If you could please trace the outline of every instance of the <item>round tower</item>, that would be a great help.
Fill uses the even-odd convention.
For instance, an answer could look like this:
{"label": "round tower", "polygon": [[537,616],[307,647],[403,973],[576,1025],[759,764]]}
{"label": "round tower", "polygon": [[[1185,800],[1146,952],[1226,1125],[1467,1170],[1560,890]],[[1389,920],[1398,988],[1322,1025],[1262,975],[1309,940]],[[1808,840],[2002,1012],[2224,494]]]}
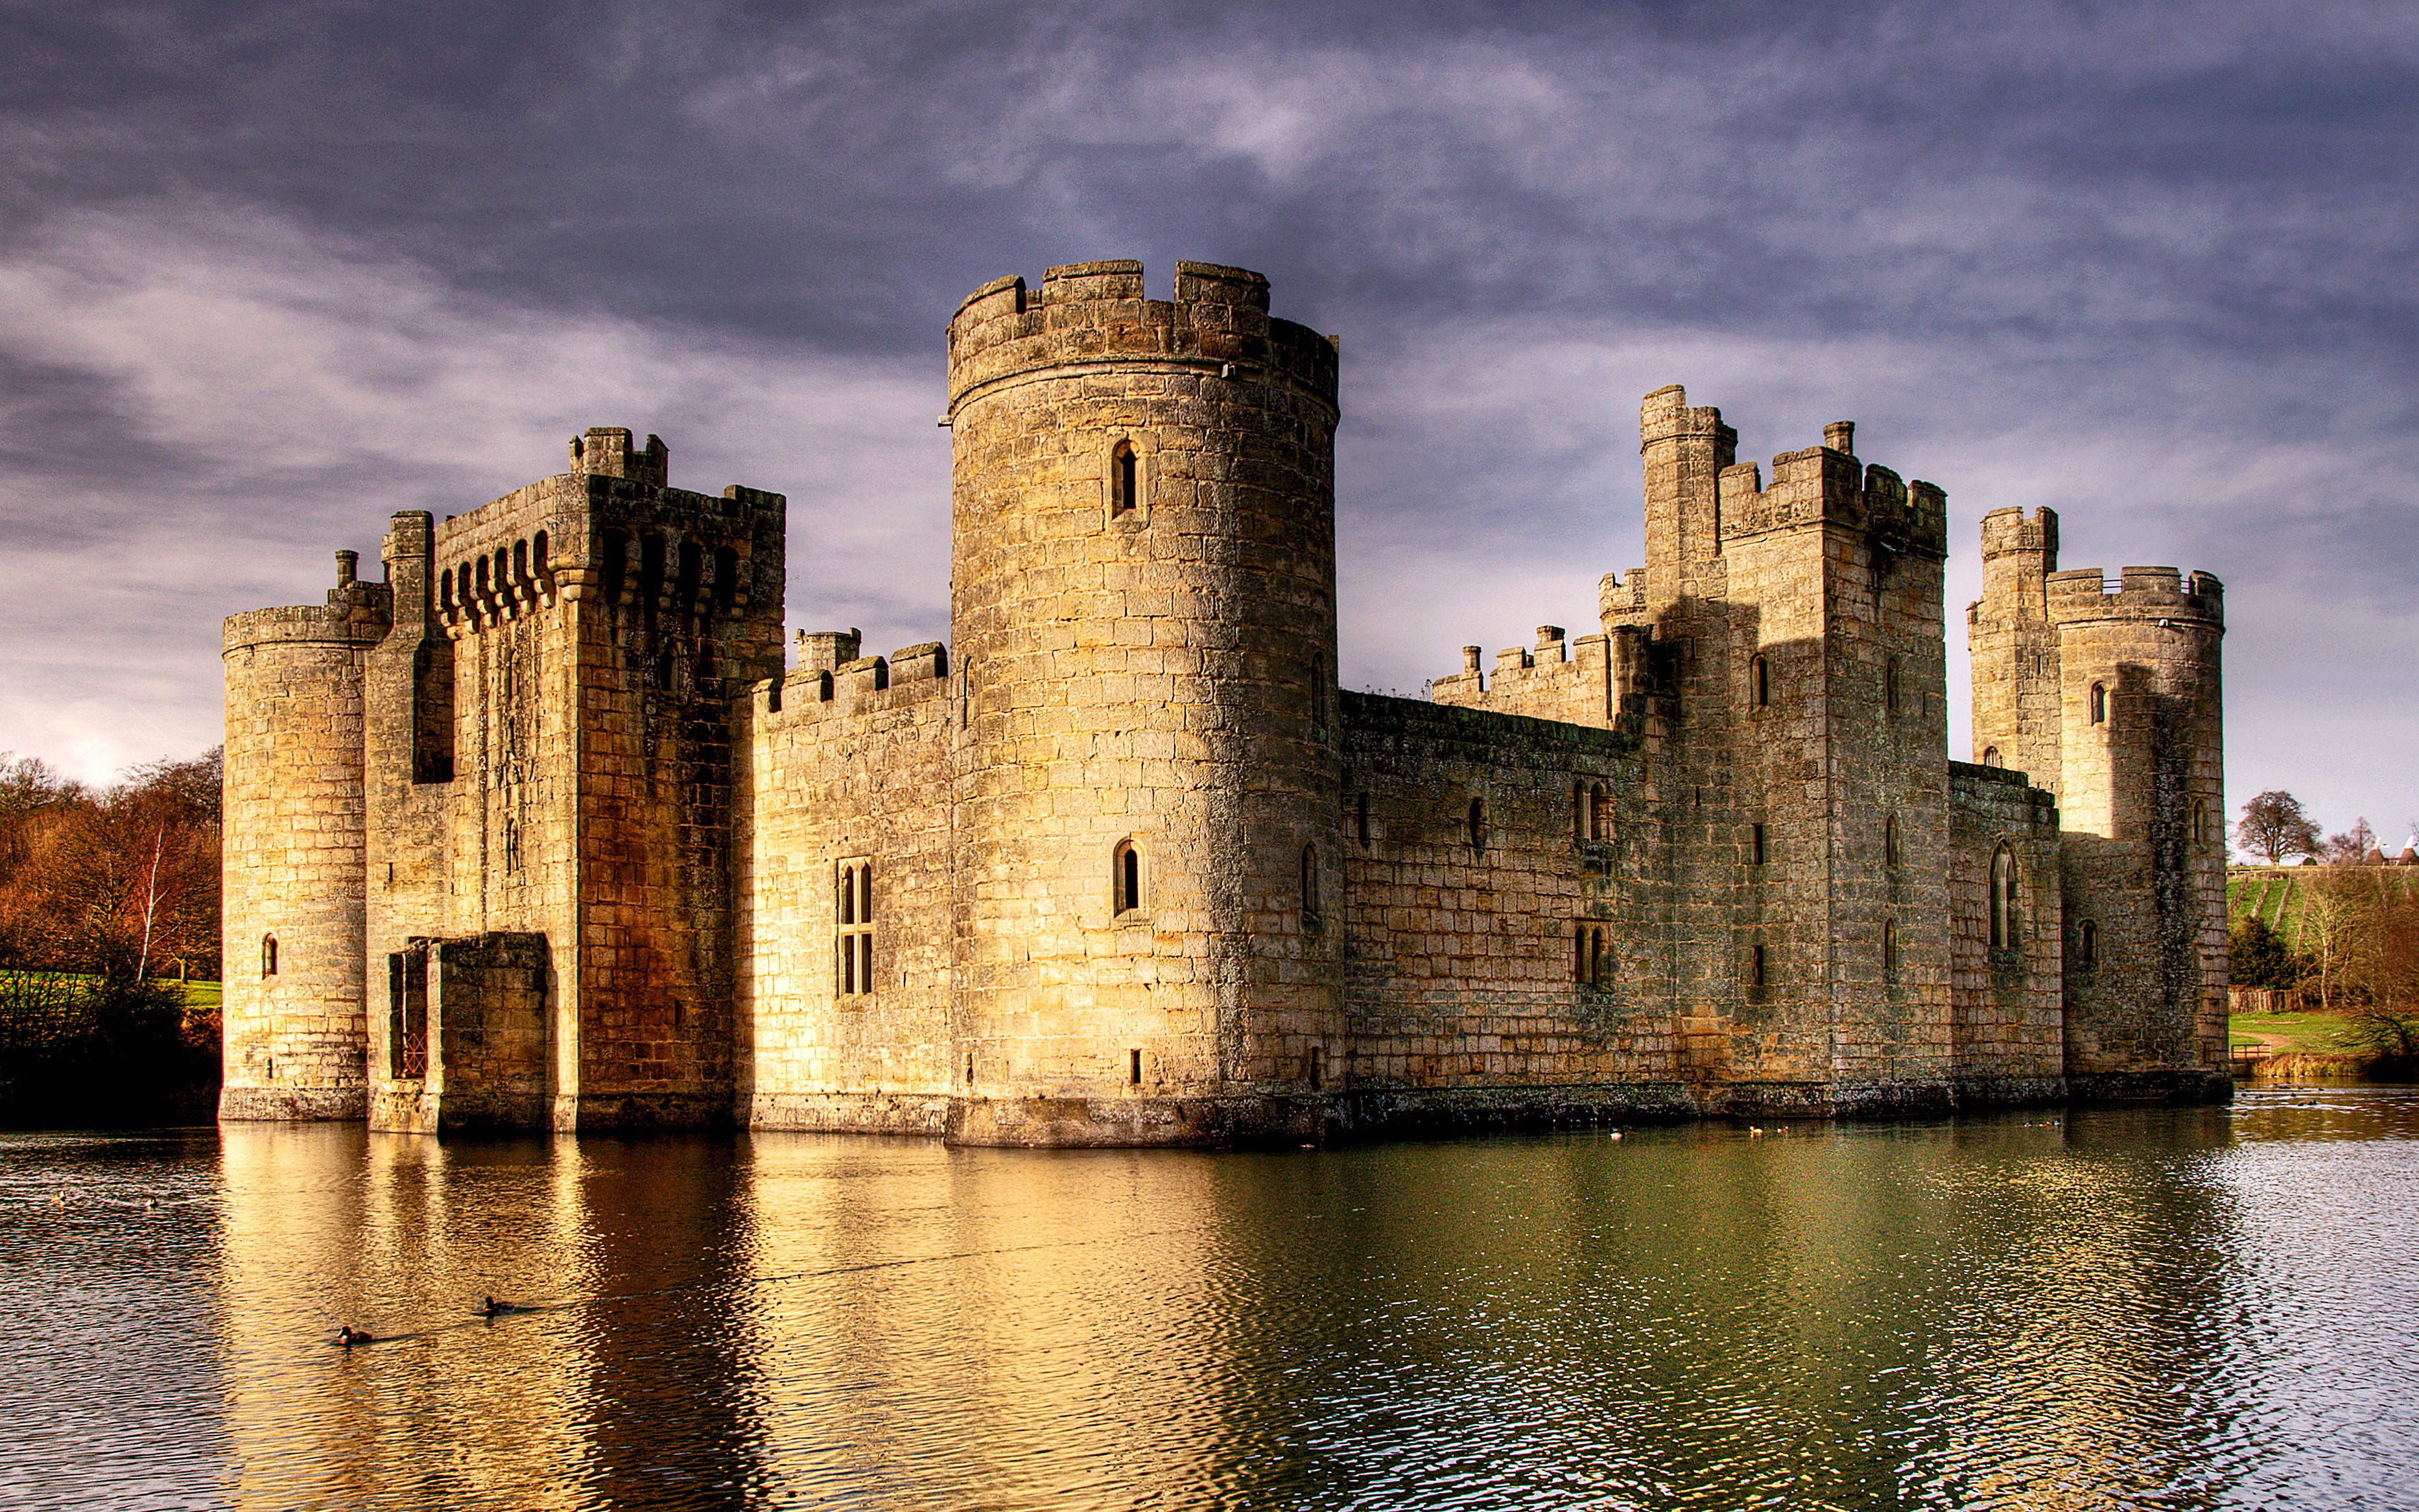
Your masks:
{"label": "round tower", "polygon": [[1050,269],[1038,294],[1012,277],[978,288],[951,321],[948,415],[953,438],[953,625],[964,730],[956,781],[954,1138],[980,1144],[1177,1144],[1285,1135],[1314,1127],[1342,1068],[1340,780],[1337,743],[1333,434],[1338,417],[1335,345],[1305,328],[1270,318],[1267,280],[1244,270],[1180,262],[1172,301],[1146,300],[1141,264],[1113,260]]}
{"label": "round tower", "polygon": [[219,1116],[224,1119],[361,1119],[366,1117],[363,678],[365,654],[387,631],[392,608],[386,586],[356,581],[353,552],[338,552],[338,582],[325,605],[268,609],[229,617],[223,627],[226,710],[223,806],[223,1086]]}
{"label": "round tower", "polygon": [[2068,1074],[2072,1084],[2095,1095],[2170,1095],[2226,1073],[2226,966],[2222,683],[2223,587],[2212,575],[2129,565],[2112,593],[2098,569],[2050,572],[2045,580],[2047,617],[2057,636],[2058,798],[2060,806]]}

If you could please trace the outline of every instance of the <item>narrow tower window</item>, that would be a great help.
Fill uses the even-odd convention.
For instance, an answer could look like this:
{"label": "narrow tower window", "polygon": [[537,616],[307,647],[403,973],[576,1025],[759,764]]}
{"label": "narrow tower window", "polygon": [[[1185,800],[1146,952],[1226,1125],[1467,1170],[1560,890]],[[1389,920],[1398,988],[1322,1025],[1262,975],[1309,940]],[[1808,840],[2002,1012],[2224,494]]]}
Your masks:
{"label": "narrow tower window", "polygon": [[1369,801],[1366,792],[1356,795],[1356,831],[1358,843],[1365,848],[1370,843]]}
{"label": "narrow tower window", "polygon": [[674,606],[677,612],[693,612],[697,603],[703,571],[702,550],[695,537],[682,539],[678,548],[674,594]]}
{"label": "narrow tower window", "polygon": [[2097,927],[2095,921],[2084,920],[2078,925],[2076,963],[2079,967],[2090,967],[2096,964],[2097,946]]}
{"label": "narrow tower window", "polygon": [[1134,1086],[1142,1085],[1143,1051],[1138,1048],[1130,1050],[1129,1077],[1129,1084]]}
{"label": "narrow tower window", "polygon": [[263,978],[278,975],[278,942],[273,933],[263,935],[261,947],[261,961],[260,973]]}
{"label": "narrow tower window", "polygon": [[2107,715],[2107,703],[2106,689],[2103,684],[2094,683],[2089,689],[2089,720],[2095,724],[2105,723]]}
{"label": "narrow tower window", "polygon": [[1753,705],[1759,707],[1768,706],[1770,700],[1769,672],[1766,657],[1760,654],[1752,657],[1750,663],[1750,701]]}
{"label": "narrow tower window", "polygon": [[1894,975],[1899,965],[1899,954],[1895,920],[1886,918],[1883,925],[1882,945],[1883,966],[1886,973]]}
{"label": "narrow tower window", "polygon": [[1121,916],[1136,912],[1143,907],[1143,867],[1139,849],[1131,841],[1119,841],[1113,855],[1113,883],[1115,894],[1115,912]]}
{"label": "narrow tower window", "polygon": [[1751,856],[1751,864],[1758,867],[1765,866],[1767,859],[1767,848],[1766,828],[1763,824],[1757,823],[1750,825]]}
{"label": "narrow tower window", "polygon": [[2196,798],[2193,803],[2191,810],[2190,828],[2191,841],[2196,844],[2205,842],[2207,839],[2207,811],[2205,802]]}
{"label": "narrow tower window", "polygon": [[1139,495],[1137,455],[1131,441],[1119,441],[1114,451],[1112,457],[1112,486],[1111,511],[1113,517],[1130,517],[1137,507]]}
{"label": "narrow tower window", "polygon": [[837,922],[836,983],[840,995],[864,995],[874,992],[871,874],[871,860],[843,862],[839,869],[836,903]]}
{"label": "narrow tower window", "polygon": [[727,612],[734,607],[738,570],[738,558],[735,549],[728,546],[716,548],[712,601],[716,612]]}
{"label": "narrow tower window", "polygon": [[1886,659],[1884,676],[1885,704],[1887,711],[1895,714],[1901,707],[1901,690],[1900,663],[1894,656]]}
{"label": "narrow tower window", "polygon": [[1309,932],[1317,932],[1322,924],[1318,882],[1318,863],[1315,846],[1305,845],[1301,854],[1301,906],[1303,927]]}
{"label": "narrow tower window", "polygon": [[1595,842],[1610,840],[1611,825],[1609,795],[1603,784],[1597,783],[1591,788],[1588,799],[1588,838]]}
{"label": "narrow tower window", "polygon": [[2018,880],[2015,859],[2011,849],[2004,842],[1994,853],[1990,876],[1990,946],[1994,949],[2008,949],[2015,946],[2018,928],[2016,909]]}
{"label": "narrow tower window", "polygon": [[1612,979],[1612,965],[1608,930],[1603,926],[1581,921],[1575,927],[1575,978],[1579,984],[1586,986],[1610,986]]}
{"label": "narrow tower window", "polygon": [[1758,941],[1752,946],[1749,963],[1749,985],[1760,988],[1766,984],[1766,947]]}
{"label": "narrow tower window", "polygon": [[1473,851],[1483,853],[1486,848],[1487,834],[1486,829],[1485,802],[1483,798],[1472,798],[1469,804],[1467,813],[1467,829],[1469,842]]}
{"label": "narrow tower window", "polygon": [[1885,829],[1885,864],[1894,868],[1900,864],[1902,856],[1899,822],[1895,813],[1887,816]]}

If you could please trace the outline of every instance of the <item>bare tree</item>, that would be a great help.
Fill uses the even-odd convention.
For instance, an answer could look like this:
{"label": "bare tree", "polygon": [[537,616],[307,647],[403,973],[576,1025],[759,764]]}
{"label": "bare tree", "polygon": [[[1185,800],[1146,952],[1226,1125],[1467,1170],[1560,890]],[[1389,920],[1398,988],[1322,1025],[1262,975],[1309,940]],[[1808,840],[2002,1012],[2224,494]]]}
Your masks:
{"label": "bare tree", "polygon": [[2317,855],[2320,843],[2319,826],[2308,818],[2300,802],[2288,792],[2271,791],[2259,794],[2245,804],[2236,832],[2238,843],[2244,852],[2264,856],[2272,866],[2279,863],[2287,855]]}
{"label": "bare tree", "polygon": [[184,963],[188,975],[217,976],[219,888],[218,754],[214,751],[194,762],[161,762],[134,770],[129,782],[97,794],[25,773],[23,762],[0,772],[0,804],[22,791],[23,813],[8,828],[13,861],[0,880],[0,964],[139,980],[171,963]]}
{"label": "bare tree", "polygon": [[2358,865],[2363,863],[2377,844],[2375,832],[2364,816],[2357,818],[2350,830],[2329,837],[2326,842],[2326,859],[2334,865]]}
{"label": "bare tree", "polygon": [[2334,1011],[2343,998],[2348,959],[2352,955],[2358,920],[2357,903],[2349,887],[2350,879],[2336,876],[2312,876],[2303,890],[2294,948],[2308,964],[2304,986],[2316,986],[2321,1011]]}
{"label": "bare tree", "polygon": [[2369,887],[2356,888],[2355,923],[2343,964],[2351,1039],[2390,1060],[2407,1064],[2419,1059],[2419,892],[2390,873],[2371,873]]}

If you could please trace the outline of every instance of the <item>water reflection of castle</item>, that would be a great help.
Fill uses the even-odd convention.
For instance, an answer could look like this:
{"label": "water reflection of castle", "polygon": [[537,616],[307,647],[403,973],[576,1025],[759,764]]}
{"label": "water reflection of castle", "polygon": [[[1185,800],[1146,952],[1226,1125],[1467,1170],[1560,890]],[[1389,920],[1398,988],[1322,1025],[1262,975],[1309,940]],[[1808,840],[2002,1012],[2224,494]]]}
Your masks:
{"label": "water reflection of castle", "polygon": [[358,1118],[393,1130],[708,1124],[944,1133],[963,1143],[1190,1144],[1407,1125],[1726,1111],[1824,1115],[2103,1096],[2225,1095],[2220,585],[2167,568],[2058,570],[2056,516],[2002,511],[1984,520],[1985,595],[1972,609],[1977,765],[1947,760],[1943,492],[1857,458],[1848,424],[1763,471],[1736,459],[1736,434],[1672,386],[1642,404],[1647,564],[1603,580],[1598,631],[1466,660],[1421,703],[1336,687],[1333,456],[1337,346],[1270,314],[1258,274],[1183,263],[1171,301],[1146,301],[1139,264],[1096,262],[978,289],[951,322],[948,412],[955,451],[952,640],[869,657],[854,630],[806,634],[784,667],[784,500],[737,486],[716,497],[670,487],[664,444],[596,429],[571,442],[570,470],[446,521],[394,515],[375,584],[342,561],[329,602],[227,621],[226,949],[226,983],[225,1119]]}

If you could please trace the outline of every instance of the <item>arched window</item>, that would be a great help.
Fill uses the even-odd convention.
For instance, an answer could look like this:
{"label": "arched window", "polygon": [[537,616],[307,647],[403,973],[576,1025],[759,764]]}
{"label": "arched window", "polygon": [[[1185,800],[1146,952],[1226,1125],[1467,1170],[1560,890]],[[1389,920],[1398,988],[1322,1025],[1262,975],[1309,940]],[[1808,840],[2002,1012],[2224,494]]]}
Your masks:
{"label": "arched window", "polygon": [[1471,798],[1469,804],[1467,813],[1467,828],[1469,843],[1474,852],[1485,852],[1487,840],[1484,798]]}
{"label": "arched window", "polygon": [[1613,980],[1613,964],[1610,952],[1609,930],[1604,926],[1581,920],[1574,928],[1574,957],[1575,980],[1584,986],[1610,986]]}
{"label": "arched window", "polygon": [[2093,683],[2089,691],[2089,720],[2095,724],[2105,723],[2107,716],[2107,695],[2104,684]]}
{"label": "arched window", "polygon": [[1990,875],[1990,946],[1994,949],[2011,949],[2017,944],[2019,922],[2017,914],[2018,876],[2015,859],[2011,849],[2003,843],[1994,852]]}
{"label": "arched window", "polygon": [[1883,966],[1886,973],[1895,974],[1899,964],[1898,944],[1894,918],[1886,918],[1883,923],[1882,943]]}
{"label": "arched window", "polygon": [[1139,848],[1129,840],[1118,843],[1113,856],[1113,881],[1115,895],[1115,911],[1121,916],[1135,913],[1143,907],[1144,892],[1144,876],[1143,860]]}
{"label": "arched window", "polygon": [[1306,844],[1301,854],[1301,873],[1300,901],[1303,928],[1313,932],[1318,931],[1322,922],[1318,881],[1318,861],[1315,847]]}
{"label": "arched window", "polygon": [[1900,864],[1902,856],[1899,822],[1894,812],[1886,818],[1885,832],[1885,864],[1894,868]]}
{"label": "arched window", "polygon": [[1997,768],[2000,764],[1999,749],[1994,746],[1986,748],[1982,754],[1980,764],[1990,768]]}
{"label": "arched window", "polygon": [[278,975],[278,942],[273,933],[264,934],[261,945],[261,959],[260,973],[263,978]]}
{"label": "arched window", "polygon": [[2097,947],[2097,927],[2095,922],[2088,920],[2079,922],[2077,933],[2076,965],[2087,968],[2096,965]]}
{"label": "arched window", "polygon": [[1597,783],[1591,788],[1588,797],[1587,819],[1589,840],[1602,842],[1610,839],[1611,821],[1609,795],[1603,784]]}
{"label": "arched window", "polygon": [[532,536],[531,564],[533,575],[542,580],[548,574],[548,536],[546,531],[540,530]]}
{"label": "arched window", "polygon": [[454,570],[449,566],[441,573],[440,579],[439,605],[442,609],[449,611],[455,608]]}
{"label": "arched window", "polygon": [[1760,654],[1751,658],[1749,671],[1750,676],[1750,701],[1753,705],[1759,707],[1768,706],[1770,700],[1769,670],[1765,656]]}
{"label": "arched window", "polygon": [[872,867],[870,860],[842,861],[838,870],[836,894],[836,987],[841,996],[867,995],[874,992]]}
{"label": "arched window", "polygon": [[1131,441],[1120,440],[1113,450],[1111,463],[1111,514],[1113,517],[1131,517],[1137,507],[1139,497],[1138,456]]}
{"label": "arched window", "polygon": [[516,587],[523,597],[532,596],[532,581],[530,568],[529,546],[526,540],[516,541],[514,548],[514,579]]}
{"label": "arched window", "polygon": [[485,600],[488,596],[488,581],[489,574],[487,558],[484,554],[475,560],[475,579],[477,599]]}
{"label": "arched window", "polygon": [[1899,660],[1894,656],[1886,658],[1884,673],[1884,695],[1886,710],[1895,714],[1901,706],[1901,676]]}

